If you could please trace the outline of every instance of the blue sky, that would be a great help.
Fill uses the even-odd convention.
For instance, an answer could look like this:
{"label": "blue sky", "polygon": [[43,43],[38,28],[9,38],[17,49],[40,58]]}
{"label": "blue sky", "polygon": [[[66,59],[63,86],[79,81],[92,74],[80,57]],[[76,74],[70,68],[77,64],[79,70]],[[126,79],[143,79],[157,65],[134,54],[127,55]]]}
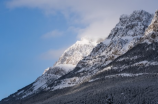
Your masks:
{"label": "blue sky", "polygon": [[158,0],[122,0],[118,1],[114,0],[79,0],[20,0],[0,0],[0,64],[0,99],[6,97],[12,93],[34,81],[37,77],[41,75],[46,68],[53,65],[57,60],[64,50],[71,45],[81,38],[95,39],[103,38],[107,37],[111,29],[115,26],[118,21],[121,14],[131,14],[133,10],[138,10],[142,9],[147,11],[153,14],[158,8]]}
{"label": "blue sky", "polygon": [[[49,56],[49,52],[54,52],[56,49],[59,54],[60,54],[62,50],[74,43],[76,41],[76,37],[73,33],[72,35],[69,31],[69,35],[62,34],[62,36],[55,36],[51,38],[43,38],[43,35],[48,33],[54,30],[59,31],[65,31],[67,28],[67,23],[65,19],[61,14],[58,14],[53,16],[49,16],[43,15],[43,14],[40,10],[36,9],[31,9],[23,8],[11,10],[7,8],[6,7],[3,0],[1,0],[0,3],[0,49],[0,64],[0,99],[5,97],[19,89],[34,81],[37,77],[41,75],[46,68],[53,65],[57,58],[52,55],[52,57]],[[56,52],[55,55],[60,56]],[[44,55],[48,53],[48,56]],[[71,37],[71,41],[69,40]]]}

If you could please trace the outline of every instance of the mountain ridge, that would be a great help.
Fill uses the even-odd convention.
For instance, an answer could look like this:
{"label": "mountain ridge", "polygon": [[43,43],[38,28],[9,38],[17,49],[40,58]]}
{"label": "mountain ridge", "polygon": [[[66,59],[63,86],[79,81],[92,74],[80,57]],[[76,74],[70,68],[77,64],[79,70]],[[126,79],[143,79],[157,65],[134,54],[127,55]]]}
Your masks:
{"label": "mountain ridge", "polygon": [[[63,87],[63,89],[66,84],[68,86],[66,87],[72,86],[86,81],[92,76],[99,71],[100,68],[105,66],[107,65],[119,56],[125,53],[130,49],[135,46],[142,36],[144,36],[145,30],[147,28],[153,17],[154,16],[150,14],[145,11],[141,10],[142,11],[135,11],[129,16],[125,18],[122,15],[120,20],[124,20],[122,24],[122,21],[119,22],[114,29],[110,33],[108,38],[104,40],[105,41],[101,43],[96,46],[88,56],[83,58],[83,60],[79,61],[79,62],[74,70],[69,74],[65,77],[65,76],[58,81],[52,84],[50,85],[52,85],[51,89],[53,89],[55,90],[58,85],[58,89],[59,88],[62,88],[61,86],[63,82]],[[135,34],[128,34],[128,31],[131,31],[131,27],[132,25],[132,29]],[[72,80],[77,80],[74,82],[70,81]],[[136,26],[135,22],[138,22]],[[67,83],[72,83],[72,85],[70,84]],[[57,86],[56,84],[57,82],[58,84]],[[64,79],[67,78],[67,80]],[[109,40],[110,38],[110,42]]]}
{"label": "mountain ridge", "polygon": [[[157,56],[158,54],[156,50],[158,50],[158,45],[157,40],[158,34],[157,30],[158,30],[157,24],[158,18],[158,11],[156,11],[154,16],[146,11],[141,10],[139,11],[135,11],[130,15],[122,15],[119,22],[106,39],[92,48],[90,54],[83,55],[82,59],[80,59],[77,63],[72,60],[68,62],[66,57],[63,62],[61,58],[55,65],[59,65],[62,63],[66,62],[66,64],[72,63],[76,63],[76,66],[66,73],[61,75],[60,77],[54,80],[49,83],[47,88],[43,89],[39,92],[40,96],[46,98],[45,95],[50,96],[51,92],[56,96],[56,93],[60,95],[59,98],[63,97],[67,103],[74,104],[79,104],[83,102],[79,101],[76,103],[69,98],[71,97],[65,97],[64,93],[69,93],[64,89],[71,89],[67,91],[72,91],[72,92],[76,91],[80,96],[80,93],[85,95],[85,98],[89,92],[84,93],[74,88],[79,87],[84,88],[84,84],[86,88],[93,88],[93,84],[101,82],[106,83],[104,82],[109,82],[107,86],[112,86],[118,88],[120,88],[110,84],[109,80],[110,81],[115,82],[119,80],[121,81],[116,83],[127,83],[132,86],[128,81],[136,81],[130,78],[134,78],[141,81],[141,85],[144,81],[144,79],[148,80],[148,83],[151,83],[147,77],[153,78],[157,78],[157,74],[158,63],[157,65],[158,60]],[[103,100],[101,96],[101,92],[97,92],[97,90],[100,91],[99,87],[96,91],[92,91],[92,93],[98,93],[101,98],[97,98],[101,100],[97,100],[98,104],[104,104],[102,103],[113,104],[111,102],[115,102],[114,104],[118,104],[116,97],[117,95],[110,89],[113,92],[110,94],[107,89],[103,89],[108,93],[105,97],[107,99]],[[31,96],[25,99],[30,99],[30,101],[23,102],[21,103],[28,104],[31,102],[31,104],[49,104],[53,102],[53,98],[48,100],[42,100],[43,102],[39,102],[40,100],[33,103]],[[96,101],[92,102],[88,100],[94,97],[84,100],[84,97],[79,97],[78,99],[85,101],[91,102],[92,104],[96,104]],[[138,86],[142,88],[146,88],[150,86],[147,85],[145,86],[137,85],[133,85],[134,90]],[[65,103],[56,99],[58,98],[54,98],[55,104],[60,104],[60,102]],[[154,99],[153,104],[156,104],[157,99]],[[60,90],[64,91],[63,94],[59,94]],[[34,98],[38,100],[38,99],[36,93]],[[78,54],[69,54],[70,56],[72,55],[76,56]],[[67,56],[67,54],[65,54],[60,57]],[[128,103],[133,101],[123,101]],[[77,99],[76,96],[71,98]],[[66,96],[73,95],[71,93]],[[129,98],[136,100],[130,96]],[[45,73],[46,73],[50,70],[46,70]],[[17,104],[20,104],[19,99]],[[127,90],[127,86],[123,86],[126,88]],[[120,92],[116,89],[116,92]],[[128,93],[125,90],[124,93]],[[141,99],[140,102],[144,102]],[[114,78],[116,81],[112,80]],[[91,87],[87,87],[90,85]],[[130,90],[134,91],[133,89]],[[70,100],[65,99],[67,98]],[[153,93],[156,94],[158,93]]]}

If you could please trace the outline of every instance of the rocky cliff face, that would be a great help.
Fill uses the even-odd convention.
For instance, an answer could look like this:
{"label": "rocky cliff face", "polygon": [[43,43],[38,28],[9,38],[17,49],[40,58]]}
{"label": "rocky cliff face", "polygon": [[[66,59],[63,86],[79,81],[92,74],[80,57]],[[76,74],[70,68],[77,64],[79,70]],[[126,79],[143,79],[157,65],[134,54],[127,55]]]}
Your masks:
{"label": "rocky cliff face", "polygon": [[78,65],[77,64],[78,62],[86,56],[89,55],[89,54],[92,50],[97,44],[97,42],[85,39],[81,39],[81,41],[78,41],[66,50],[59,59],[56,63],[55,65],[66,64]]}
{"label": "rocky cliff face", "polygon": [[122,15],[119,22],[114,29],[113,28],[107,39],[103,42],[97,45],[93,50],[90,55],[86,57],[81,61],[80,60],[79,64],[76,66],[82,68],[82,66],[86,66],[86,70],[91,70],[95,69],[95,71],[97,67],[104,66],[106,65],[115,59],[119,56],[125,53],[134,46],[135,46],[142,36],[144,35],[145,31],[145,30],[149,25],[150,24],[153,17],[152,15],[142,10],[140,11],[135,11],[130,15]]}
{"label": "rocky cliff face", "polygon": [[38,78],[35,82],[33,91],[41,90],[45,89],[44,90],[50,89],[46,87],[48,86],[48,85],[53,82],[57,79],[71,71],[76,67],[77,63],[90,53],[92,50],[97,44],[97,42],[88,40],[86,39],[81,39],[81,41],[77,41],[76,43],[71,46],[66,50],[65,51],[59,59],[55,64],[53,67],[50,67],[44,71],[43,75]]}
{"label": "rocky cliff face", "polygon": [[153,32],[158,32],[158,11],[156,11],[153,19],[152,20],[151,24],[149,26],[147,30],[146,28],[145,35],[147,35]]}
{"label": "rocky cliff face", "polygon": [[112,62],[104,67],[103,66],[99,72],[95,74],[95,77],[93,77],[93,80],[105,77],[103,78],[112,78],[120,76],[123,77],[130,77],[146,75],[152,75],[156,76],[158,72],[158,34],[157,28],[158,30],[157,24],[158,18],[158,11],[156,11],[153,19],[151,23],[146,30],[144,34],[138,42],[136,46],[129,50],[124,54],[117,58]]}
{"label": "rocky cliff face", "polygon": [[101,43],[96,46],[89,55],[85,57],[80,61],[79,62],[74,70],[69,74],[65,76],[58,81],[52,84],[51,83],[50,89],[54,90],[72,86],[79,84],[86,81],[92,76],[94,75],[104,67],[110,63],[114,60],[121,55],[122,55],[128,51],[130,49],[137,45],[144,35],[145,33],[145,31],[151,22],[153,15],[145,11],[141,10],[139,11],[135,11],[130,15],[122,15],[119,22],[113,30],[112,28],[112,30],[108,37]]}

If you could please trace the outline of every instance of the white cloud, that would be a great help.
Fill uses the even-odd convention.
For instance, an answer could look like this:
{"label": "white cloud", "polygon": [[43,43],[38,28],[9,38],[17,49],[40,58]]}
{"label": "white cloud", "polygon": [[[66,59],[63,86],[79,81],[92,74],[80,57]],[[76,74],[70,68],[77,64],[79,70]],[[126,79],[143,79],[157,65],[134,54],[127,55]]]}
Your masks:
{"label": "white cloud", "polygon": [[113,24],[108,23],[104,20],[100,21],[97,21],[92,23],[84,29],[81,29],[83,30],[79,32],[78,37],[80,38],[84,38],[89,39],[96,40],[100,38],[106,38],[110,32],[110,30],[114,27]]}
{"label": "white cloud", "polygon": [[[33,8],[38,8],[48,14],[48,13],[52,13],[55,15],[56,12],[61,12],[63,15],[71,25],[72,26],[74,25],[74,29],[79,27],[77,27],[75,26],[76,24],[80,24],[83,25],[84,28],[77,29],[78,37],[86,37],[90,38],[95,39],[102,37],[107,37],[109,34],[111,29],[115,26],[119,19],[120,15],[125,13],[130,14],[131,14],[133,10],[145,9],[146,10],[151,12],[152,11],[154,12],[157,8],[157,6],[155,4],[158,2],[155,0],[151,1],[151,0],[105,0],[9,0],[11,1],[7,2],[7,6],[10,8],[24,7]],[[152,5],[152,7],[150,6],[147,5]]]}
{"label": "white cloud", "polygon": [[53,30],[53,31],[47,33],[43,35],[42,34],[42,38],[46,39],[56,37],[63,35],[63,32],[61,32],[57,30]]}
{"label": "white cloud", "polygon": [[65,49],[66,48],[61,48],[63,49],[58,49],[56,50],[52,49],[40,55],[40,59],[45,60],[54,60],[59,58],[63,53]]}

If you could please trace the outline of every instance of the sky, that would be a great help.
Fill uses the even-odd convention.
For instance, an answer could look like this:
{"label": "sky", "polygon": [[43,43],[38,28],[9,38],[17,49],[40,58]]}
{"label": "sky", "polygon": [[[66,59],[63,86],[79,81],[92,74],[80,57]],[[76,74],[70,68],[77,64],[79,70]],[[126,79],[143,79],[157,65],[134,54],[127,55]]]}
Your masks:
{"label": "sky", "polygon": [[0,99],[4,98],[15,92],[19,89],[33,82],[38,77],[42,74],[45,69],[53,65],[64,51],[67,48],[82,38],[90,39],[95,40],[102,38],[106,38],[119,20],[119,17],[123,14],[131,14],[135,10],[146,10],[147,12],[154,13],[158,8],[158,1],[156,0],[107,0],[0,0]]}

